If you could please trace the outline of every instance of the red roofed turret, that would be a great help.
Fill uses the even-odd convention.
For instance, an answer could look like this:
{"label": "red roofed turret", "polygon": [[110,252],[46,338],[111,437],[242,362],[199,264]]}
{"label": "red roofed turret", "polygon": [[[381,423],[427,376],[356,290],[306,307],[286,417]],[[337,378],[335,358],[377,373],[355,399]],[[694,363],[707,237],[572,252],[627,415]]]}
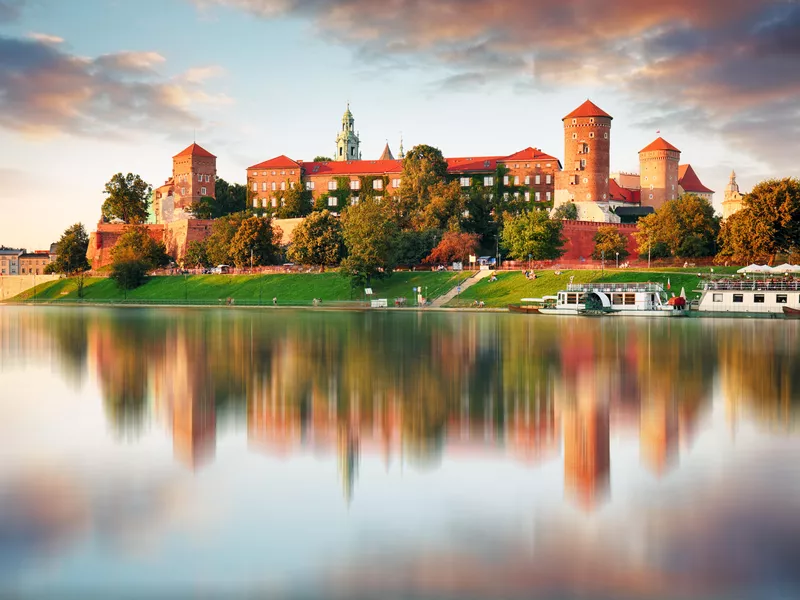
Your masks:
{"label": "red roofed turret", "polygon": [[676,200],[679,194],[678,183],[678,168],[681,151],[663,138],[659,137],[639,152],[641,200],[642,206],[651,206],[656,210],[669,200]]}
{"label": "red roofed turret", "polygon": [[562,119],[563,120],[581,117],[604,117],[609,119],[613,119],[613,117],[601,109],[596,105],[587,99],[584,103]]}

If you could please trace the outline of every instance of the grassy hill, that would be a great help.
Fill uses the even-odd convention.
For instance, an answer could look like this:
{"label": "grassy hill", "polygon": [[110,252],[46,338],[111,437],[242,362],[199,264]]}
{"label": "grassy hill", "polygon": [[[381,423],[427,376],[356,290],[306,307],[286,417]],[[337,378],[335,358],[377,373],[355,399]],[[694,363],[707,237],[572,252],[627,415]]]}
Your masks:
{"label": "grassy hill", "polygon": [[[541,297],[547,295],[554,295],[568,285],[571,277],[574,277],[573,283],[586,283],[598,281],[611,282],[651,282],[664,284],[665,289],[669,278],[672,292],[678,295],[683,286],[689,299],[696,297],[695,291],[698,287],[700,279],[698,273],[709,273],[709,268],[696,269],[620,270],[606,270],[605,272],[589,270],[562,271],[560,275],[556,275],[554,271],[538,271],[536,280],[529,280],[520,272],[497,272],[497,281],[491,282],[487,278],[466,289],[460,296],[450,301],[446,306],[453,307],[470,306],[476,300],[482,300],[487,307],[502,307],[519,302],[521,298]],[[715,273],[734,273],[737,267],[715,268]]]}
{"label": "grassy hill", "polygon": [[[363,290],[351,290],[349,282],[336,273],[318,274],[220,275],[174,276],[150,277],[144,285],[126,294],[111,280],[106,278],[87,278],[85,282],[83,302],[123,302],[214,304],[232,297],[238,304],[271,304],[274,296],[280,305],[311,305],[314,298],[320,298],[323,302],[341,302],[364,299]],[[414,287],[425,287],[430,298],[434,298],[453,288],[466,275],[449,272],[397,272],[390,279],[373,282],[374,298],[387,298],[391,302],[398,297],[404,297],[411,301]],[[11,302],[50,302],[65,303],[78,301],[76,279],[62,279],[38,286],[14,298]]]}

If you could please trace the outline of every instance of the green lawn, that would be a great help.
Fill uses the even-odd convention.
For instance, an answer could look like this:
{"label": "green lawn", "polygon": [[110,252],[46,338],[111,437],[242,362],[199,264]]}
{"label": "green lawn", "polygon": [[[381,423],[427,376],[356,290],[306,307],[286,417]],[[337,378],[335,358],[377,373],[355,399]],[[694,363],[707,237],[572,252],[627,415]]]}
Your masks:
{"label": "green lawn", "polygon": [[[686,291],[687,297],[691,299],[699,295],[694,292],[698,287],[699,281],[698,273],[709,274],[710,268],[678,269],[626,270],[606,270],[605,272],[589,270],[566,270],[557,275],[551,270],[536,272],[537,278],[533,280],[527,280],[522,272],[497,272],[498,281],[492,282],[487,278],[466,289],[460,296],[450,301],[446,306],[453,307],[469,306],[476,300],[482,300],[487,307],[502,307],[519,302],[521,298],[539,298],[546,295],[553,295],[566,288],[570,281],[570,277],[574,277],[573,283],[585,283],[597,281],[620,282],[653,282],[663,284],[665,288],[669,278],[672,293],[679,294],[682,286]],[[735,273],[737,267],[714,267],[715,274]]]}
{"label": "green lawn", "polygon": [[[280,305],[311,305],[314,298],[319,298],[324,302],[332,302],[364,299],[363,290],[351,290],[349,282],[336,273],[319,274],[274,274],[258,276],[232,275],[163,276],[150,278],[142,287],[124,294],[111,279],[104,278],[86,278],[83,300],[89,302],[140,301],[149,302],[213,304],[231,297],[241,304],[271,304],[274,296]],[[438,297],[456,285],[466,275],[449,272],[397,272],[388,279],[372,282],[374,298],[386,298],[391,302],[397,297],[413,298],[413,287],[425,287],[430,298]],[[78,301],[76,280],[63,279],[38,286],[35,293],[31,289],[11,301],[72,302]]]}

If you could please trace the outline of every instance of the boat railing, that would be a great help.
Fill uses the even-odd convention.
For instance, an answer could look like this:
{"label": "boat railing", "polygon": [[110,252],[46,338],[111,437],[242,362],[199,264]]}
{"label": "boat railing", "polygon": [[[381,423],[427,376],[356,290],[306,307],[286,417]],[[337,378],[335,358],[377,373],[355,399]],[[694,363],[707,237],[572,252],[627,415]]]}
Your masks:
{"label": "boat railing", "polygon": [[663,292],[663,285],[655,283],[609,283],[597,282],[599,283],[568,284],[567,288],[567,292],[590,292],[594,291],[609,292]]}
{"label": "boat railing", "polygon": [[732,280],[720,280],[718,281],[710,281],[702,283],[702,289],[712,291],[800,291],[800,281],[783,281],[749,280],[742,281]]}

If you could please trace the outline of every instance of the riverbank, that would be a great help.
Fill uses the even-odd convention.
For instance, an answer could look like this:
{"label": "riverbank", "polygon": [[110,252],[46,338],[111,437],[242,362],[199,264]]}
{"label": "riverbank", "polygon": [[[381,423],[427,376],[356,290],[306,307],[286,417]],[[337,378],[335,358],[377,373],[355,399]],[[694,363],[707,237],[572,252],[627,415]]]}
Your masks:
{"label": "riverbank", "polygon": [[[275,297],[278,306],[312,306],[316,297],[324,308],[361,308],[367,299],[363,289],[351,289],[349,282],[336,273],[312,274],[216,275],[158,276],[149,278],[144,285],[127,293],[119,289],[112,280],[105,278],[85,278],[83,298],[78,298],[78,281],[74,278],[66,278],[46,283],[10,299],[8,303],[102,304],[116,304],[150,306],[210,306],[214,305],[271,306]],[[654,270],[610,270],[538,271],[535,279],[529,279],[520,271],[496,272],[496,282],[487,277],[468,288],[445,304],[445,308],[468,308],[481,300],[486,308],[503,308],[524,298],[556,294],[570,283],[585,283],[597,281],[620,282],[650,281],[666,285],[669,279],[671,291],[678,295],[682,287],[691,299],[700,281],[699,273],[708,273],[710,269],[675,269]],[[414,288],[421,288],[428,299],[432,301],[450,291],[472,274],[447,272],[396,272],[389,279],[372,282],[373,298],[385,298],[392,307],[396,298],[406,298],[406,306],[415,306]],[[723,273],[735,272],[735,267],[714,269]]]}

